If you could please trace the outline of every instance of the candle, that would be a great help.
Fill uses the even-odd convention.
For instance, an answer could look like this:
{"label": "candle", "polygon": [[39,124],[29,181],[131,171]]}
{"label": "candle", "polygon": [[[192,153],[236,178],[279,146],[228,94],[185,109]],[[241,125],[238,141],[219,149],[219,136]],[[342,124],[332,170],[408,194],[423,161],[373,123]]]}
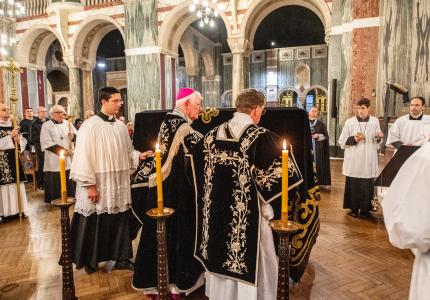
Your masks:
{"label": "candle", "polygon": [[288,221],[288,151],[286,146],[286,142],[285,139],[283,143],[282,158],[282,200],[281,217],[281,221],[283,225],[287,225]]}
{"label": "candle", "polygon": [[161,162],[161,153],[159,148],[159,144],[157,142],[155,152],[156,165],[156,169],[157,189],[157,206],[159,214],[163,214],[163,200],[162,181]]}
{"label": "candle", "polygon": [[62,151],[61,150],[59,160],[60,166],[60,170],[61,190],[61,202],[65,204],[66,202],[67,204],[67,197],[66,178],[66,162],[64,154],[64,151]]}

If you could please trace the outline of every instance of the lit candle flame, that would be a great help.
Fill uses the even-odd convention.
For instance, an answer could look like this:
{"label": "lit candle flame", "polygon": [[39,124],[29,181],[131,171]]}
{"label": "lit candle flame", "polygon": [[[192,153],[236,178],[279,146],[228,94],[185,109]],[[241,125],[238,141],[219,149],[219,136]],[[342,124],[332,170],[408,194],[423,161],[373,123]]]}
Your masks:
{"label": "lit candle flame", "polygon": [[156,143],[155,149],[158,150],[159,150],[159,143]]}
{"label": "lit candle flame", "polygon": [[64,158],[64,150],[61,150],[60,153],[60,158]]}
{"label": "lit candle flame", "polygon": [[287,150],[287,144],[285,139],[283,142],[283,150]]}

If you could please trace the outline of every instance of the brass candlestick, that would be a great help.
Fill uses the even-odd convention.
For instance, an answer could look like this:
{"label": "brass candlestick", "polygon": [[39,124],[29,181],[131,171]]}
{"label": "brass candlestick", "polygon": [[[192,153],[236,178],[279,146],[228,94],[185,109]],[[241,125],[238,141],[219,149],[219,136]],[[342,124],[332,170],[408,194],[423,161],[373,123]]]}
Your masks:
{"label": "brass candlestick", "polygon": [[167,253],[166,232],[166,219],[172,216],[174,212],[174,209],[164,207],[162,212],[159,211],[158,208],[154,208],[146,212],[147,215],[157,221],[157,269],[158,291],[159,300],[168,300],[168,285],[169,281],[168,274],[168,257]]}
{"label": "brass candlestick", "polygon": [[280,220],[271,220],[270,225],[271,229],[276,232],[279,236],[279,248],[278,275],[277,296],[277,300],[289,300],[289,265],[290,251],[289,244],[290,236],[299,230],[298,224],[291,221],[285,224]]}
{"label": "brass candlestick", "polygon": [[60,258],[59,263],[62,267],[62,275],[63,279],[62,292],[62,300],[72,300],[76,299],[73,272],[72,260],[71,237],[70,227],[69,208],[72,205],[77,201],[73,198],[67,198],[66,202],[61,198],[51,202],[51,204],[61,209],[61,225],[62,247],[62,252]]}
{"label": "brass candlestick", "polygon": [[[18,129],[17,123],[16,112],[16,104],[18,99],[16,93],[16,74],[22,72],[18,65],[14,62],[13,58],[9,58],[9,63],[4,66],[0,66],[3,70],[4,69],[10,73],[12,78],[11,83],[10,109],[12,116],[13,129]],[[15,153],[16,180],[16,184],[18,207],[19,216],[20,224],[22,221],[22,210],[21,202],[20,179],[19,167],[20,165],[19,158],[19,142],[14,139]]]}

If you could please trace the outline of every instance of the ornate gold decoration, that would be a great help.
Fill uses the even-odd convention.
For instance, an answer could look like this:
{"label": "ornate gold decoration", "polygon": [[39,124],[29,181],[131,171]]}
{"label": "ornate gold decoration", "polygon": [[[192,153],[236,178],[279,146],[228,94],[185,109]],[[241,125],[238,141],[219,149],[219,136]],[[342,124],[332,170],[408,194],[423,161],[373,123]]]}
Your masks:
{"label": "ornate gold decoration", "polygon": [[203,122],[203,123],[207,124],[211,122],[213,117],[217,117],[219,114],[219,109],[215,108],[206,108],[200,113],[201,119]]}

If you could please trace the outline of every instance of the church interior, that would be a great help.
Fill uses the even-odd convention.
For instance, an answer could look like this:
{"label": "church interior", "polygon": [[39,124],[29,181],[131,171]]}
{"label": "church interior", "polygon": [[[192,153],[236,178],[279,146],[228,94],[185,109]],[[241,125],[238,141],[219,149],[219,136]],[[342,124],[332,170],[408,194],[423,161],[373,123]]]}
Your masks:
{"label": "church interior", "polygon": [[[362,97],[370,100],[370,115],[379,119],[381,126],[387,126],[384,135],[399,116],[409,114],[409,102],[404,101],[405,97],[422,96],[430,106],[430,1],[422,0],[395,1],[389,0],[0,0],[0,66],[0,102],[9,106],[15,95],[16,99],[15,115],[22,119],[27,108],[32,108],[35,114],[39,107],[51,108],[58,104],[74,118],[84,120],[86,111],[98,112],[101,108],[98,92],[104,86],[115,87],[120,93],[123,104],[117,116],[139,125],[136,114],[143,112],[173,110],[180,88],[192,88],[202,94],[202,108],[227,109],[235,107],[235,100],[243,89],[255,89],[265,95],[267,109],[298,109],[308,111],[316,107],[328,133],[331,175],[331,186],[320,186],[318,204],[320,228],[304,273],[299,282],[290,283],[290,299],[408,299],[414,256],[410,250],[397,248],[390,244],[381,207],[376,203],[371,218],[351,217],[343,207],[345,177],[342,171],[344,151],[338,141],[346,120],[356,115],[357,101]],[[59,209],[43,201],[44,191],[36,188],[34,164],[30,165],[25,189],[27,196],[26,218],[6,217],[0,223],[0,299],[63,299],[62,267],[58,264],[62,249],[62,236]],[[74,269],[74,288],[78,299],[151,299],[132,287],[133,270],[109,270],[88,274],[82,269]],[[384,169],[396,151],[391,146],[378,153],[379,170]],[[203,287],[181,299],[206,299]],[[5,67],[12,61],[20,67],[15,76]],[[134,143],[140,143],[137,133],[147,130],[135,127]],[[139,239],[133,241],[133,251],[137,251]],[[424,105],[424,115],[430,112]]]}

